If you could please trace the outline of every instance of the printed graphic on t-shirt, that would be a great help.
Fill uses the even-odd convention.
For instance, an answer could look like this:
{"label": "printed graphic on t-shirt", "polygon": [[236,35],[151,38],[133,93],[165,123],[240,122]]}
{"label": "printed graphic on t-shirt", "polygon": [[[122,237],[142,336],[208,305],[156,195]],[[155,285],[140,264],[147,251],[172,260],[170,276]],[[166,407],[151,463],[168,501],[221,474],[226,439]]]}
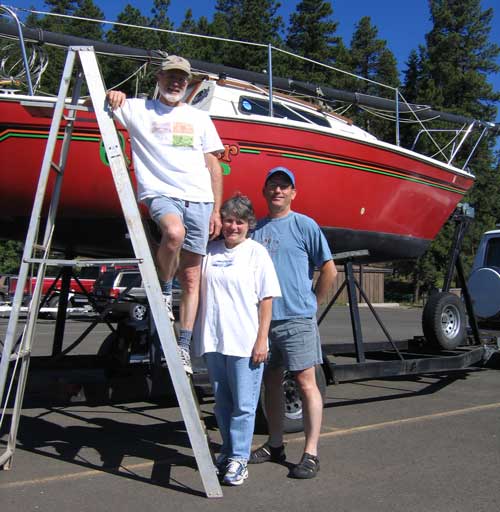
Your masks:
{"label": "printed graphic on t-shirt", "polygon": [[229,267],[234,265],[234,254],[220,254],[212,259],[211,263],[212,267],[221,268]]}
{"label": "printed graphic on t-shirt", "polygon": [[213,267],[226,267],[234,265],[232,260],[221,260],[219,261],[213,261],[212,264]]}
{"label": "printed graphic on t-shirt", "polygon": [[271,236],[265,236],[262,240],[261,244],[266,248],[271,257],[277,253],[279,249],[280,245],[280,240],[276,238],[272,238]]}
{"label": "printed graphic on t-shirt", "polygon": [[192,124],[180,122],[175,122],[173,130],[173,140],[172,142],[174,146],[193,147],[194,143],[194,128]]}
{"label": "printed graphic on t-shirt", "polygon": [[162,122],[156,121],[152,123],[152,133],[158,141],[158,142],[178,147],[194,147],[194,127],[192,124],[183,122],[176,122],[172,123],[168,121]]}
{"label": "printed graphic on t-shirt", "polygon": [[171,137],[171,123],[167,122],[159,122],[153,121],[151,127],[152,133],[158,141],[165,144],[169,144]]}

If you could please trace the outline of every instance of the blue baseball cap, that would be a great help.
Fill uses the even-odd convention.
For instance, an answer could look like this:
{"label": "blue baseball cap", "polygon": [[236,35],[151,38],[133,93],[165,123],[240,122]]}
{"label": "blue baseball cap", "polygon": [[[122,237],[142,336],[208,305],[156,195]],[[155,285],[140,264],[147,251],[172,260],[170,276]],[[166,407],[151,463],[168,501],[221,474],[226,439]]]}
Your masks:
{"label": "blue baseball cap", "polygon": [[281,166],[278,166],[268,171],[265,182],[266,182],[266,184],[270,177],[277,173],[282,173],[286,175],[290,180],[292,184],[292,187],[295,188],[295,179],[294,174],[290,170],[285,167]]}

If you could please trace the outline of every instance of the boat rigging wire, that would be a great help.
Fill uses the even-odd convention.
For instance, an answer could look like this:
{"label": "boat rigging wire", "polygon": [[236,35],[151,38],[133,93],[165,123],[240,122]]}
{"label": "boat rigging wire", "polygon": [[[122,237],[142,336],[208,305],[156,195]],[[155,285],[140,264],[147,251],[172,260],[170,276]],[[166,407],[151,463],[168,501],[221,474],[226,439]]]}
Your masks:
{"label": "boat rigging wire", "polygon": [[[272,50],[295,58],[369,83],[395,92],[396,100],[391,100],[356,92],[352,93],[299,81],[274,77],[266,77],[266,73],[246,72],[221,65],[194,61],[193,69],[198,70],[199,65],[205,66],[209,69],[199,68],[200,71],[216,73],[215,68],[227,70],[218,72],[232,76],[230,72],[246,73],[245,80],[252,83],[266,83],[273,86],[274,91],[280,86],[274,82],[279,82],[283,88],[287,82],[289,90],[296,94],[301,90],[309,94],[309,98],[318,98],[323,101],[327,99],[336,103],[347,103],[346,112],[355,104],[359,108],[382,119],[396,120],[396,144],[399,145],[399,123],[410,123],[408,119],[400,116],[409,113],[415,117],[416,121],[426,133],[439,154],[446,158],[443,151],[423,122],[422,113],[427,120],[441,119],[450,122],[472,122],[472,126],[480,126],[484,128],[478,140],[483,137],[487,130],[496,134],[500,133],[500,126],[494,123],[467,119],[463,116],[435,111],[426,105],[409,105],[399,89],[318,61],[301,56],[271,45],[198,34],[194,34],[156,27],[130,24],[57,13],[51,13],[34,9],[18,8],[6,8],[2,6],[9,14],[11,9],[44,16],[51,16],[101,24],[161,32],[183,36],[202,38],[257,47],[266,49],[269,55],[269,67],[271,63],[270,55]],[[96,53],[104,55],[119,55],[125,58],[147,60],[146,65],[157,61],[169,54],[165,52],[128,48],[131,53],[127,55],[127,47],[96,41]],[[126,81],[136,77],[135,89],[137,96],[139,85],[139,74],[146,69],[144,64],[129,77],[112,88],[117,88]],[[81,43],[52,40],[50,45],[64,47]],[[271,91],[264,91],[269,95],[270,111],[272,116],[272,100]],[[395,109],[396,116],[392,118],[385,113]],[[46,42],[43,37],[32,37],[35,41]],[[66,36],[71,40],[84,39],[73,36]],[[454,151],[448,164],[458,153]],[[27,29],[31,34],[35,31]],[[459,147],[464,143],[462,139]]]}

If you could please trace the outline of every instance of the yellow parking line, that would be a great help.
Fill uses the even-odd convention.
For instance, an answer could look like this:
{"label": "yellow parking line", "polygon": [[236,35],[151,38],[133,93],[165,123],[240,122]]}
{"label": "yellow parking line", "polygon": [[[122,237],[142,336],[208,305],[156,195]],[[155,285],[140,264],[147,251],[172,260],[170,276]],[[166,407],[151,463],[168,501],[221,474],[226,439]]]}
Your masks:
{"label": "yellow parking line", "polygon": [[[389,421],[368,425],[364,425],[356,427],[340,429],[333,429],[332,431],[324,432],[320,435],[321,438],[325,438],[349,435],[357,433],[381,429],[389,427],[421,422],[476,412],[500,408],[500,403],[491,403],[493,404],[488,404],[438,413],[415,417]],[[303,434],[302,436],[293,438],[287,441],[290,442],[297,442],[305,440]]]}
{"label": "yellow parking line", "polygon": [[0,484],[0,489],[6,489],[26,486],[30,485],[45,484],[53,482],[58,482],[95,476],[100,475],[102,476],[108,474],[120,476],[124,475],[133,471],[150,467],[154,465],[162,465],[173,462],[173,459],[164,459],[166,460],[155,461],[151,461],[123,466],[119,468],[100,469],[90,470],[51,476],[51,477],[38,478],[29,480],[19,481]]}
{"label": "yellow parking line", "polygon": [[[349,428],[339,428],[330,430],[321,434],[321,438],[339,437],[396,426],[407,424],[411,424],[439,419],[449,417],[496,409],[500,408],[500,402],[497,403],[487,404],[415,417],[395,420]],[[159,461],[151,461],[123,466],[118,469],[113,468],[108,471],[105,469],[97,469],[64,474],[48,477],[0,484],[0,489],[8,489],[33,485],[45,484],[49,483],[96,476],[110,474],[118,475],[122,474],[121,470],[125,472],[129,472],[150,467],[156,464],[164,465],[171,462],[175,459],[166,459]],[[299,436],[287,439],[287,443],[304,442],[304,435]]]}

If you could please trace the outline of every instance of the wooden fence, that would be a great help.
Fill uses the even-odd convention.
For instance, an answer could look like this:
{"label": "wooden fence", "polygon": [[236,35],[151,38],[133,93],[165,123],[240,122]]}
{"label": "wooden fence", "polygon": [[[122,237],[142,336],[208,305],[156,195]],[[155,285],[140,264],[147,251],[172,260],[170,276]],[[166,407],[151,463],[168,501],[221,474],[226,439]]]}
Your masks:
{"label": "wooden fence", "polygon": [[[363,265],[353,265],[355,278],[361,285],[370,302],[373,303],[384,303],[384,275],[392,272],[392,270],[383,268],[371,267]],[[345,279],[345,274],[343,265],[337,265],[338,274],[331,290],[328,295],[328,300],[331,300],[342,284]],[[347,290],[345,287],[336,302],[340,304],[348,302]],[[360,296],[358,291],[358,302],[364,302]]]}

